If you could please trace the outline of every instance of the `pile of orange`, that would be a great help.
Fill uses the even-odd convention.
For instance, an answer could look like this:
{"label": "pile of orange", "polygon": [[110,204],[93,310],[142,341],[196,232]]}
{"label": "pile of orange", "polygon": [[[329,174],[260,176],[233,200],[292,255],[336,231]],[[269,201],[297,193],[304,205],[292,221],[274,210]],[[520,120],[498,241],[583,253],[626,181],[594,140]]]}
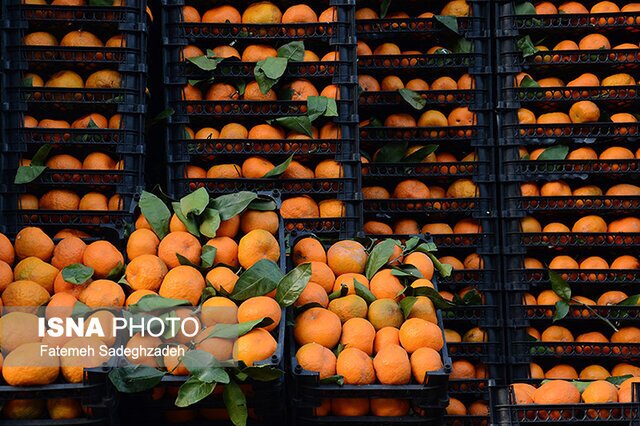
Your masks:
{"label": "pile of orange", "polygon": [[[293,328],[293,335],[298,346],[296,358],[302,369],[317,372],[322,380],[339,374],[348,385],[368,385],[378,383],[389,385],[424,383],[426,376],[443,368],[443,361],[440,352],[444,344],[443,332],[439,325],[433,303],[426,296],[419,296],[404,317],[400,303],[405,287],[433,286],[434,264],[426,254],[418,252],[405,252],[401,246],[395,246],[386,266],[371,275],[369,280],[364,274],[369,257],[366,248],[356,241],[344,240],[336,242],[327,249],[317,240],[309,236],[298,241],[292,249],[291,260],[296,264],[311,263],[312,277],[296,304],[300,309]],[[377,416],[403,416],[408,414],[411,407],[410,401],[402,399],[333,398],[323,400],[321,406],[315,409],[315,415],[362,416],[370,414]],[[391,265],[413,265],[424,278],[404,280],[392,274]],[[362,291],[370,294],[366,299]]]}
{"label": "pile of orange", "polygon": [[[519,418],[541,421],[562,421],[580,415],[571,409],[562,409],[564,405],[580,408],[586,412],[586,417],[592,420],[615,418],[622,419],[628,416],[628,412],[622,413],[620,409],[614,409],[598,407],[597,404],[626,403],[632,402],[633,383],[640,381],[640,378],[634,377],[624,381],[618,386],[603,379],[596,380],[588,384],[582,391],[572,382],[565,380],[550,380],[537,388],[527,383],[516,383],[512,385],[514,403],[518,405],[532,405],[531,409],[518,409]],[[558,405],[557,409],[551,408],[535,410],[535,405]]]}

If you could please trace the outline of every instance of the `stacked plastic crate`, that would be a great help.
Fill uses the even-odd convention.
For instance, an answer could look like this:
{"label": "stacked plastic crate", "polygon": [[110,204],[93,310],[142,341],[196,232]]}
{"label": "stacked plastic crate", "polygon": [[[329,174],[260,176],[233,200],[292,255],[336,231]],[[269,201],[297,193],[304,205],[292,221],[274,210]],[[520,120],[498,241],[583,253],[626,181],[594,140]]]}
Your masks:
{"label": "stacked plastic crate", "polygon": [[[508,337],[512,370],[511,382],[528,382],[538,387],[542,379],[584,380],[582,396],[562,383],[548,383],[530,398],[518,396],[519,403],[564,404],[517,414],[507,398],[501,401],[513,423],[561,417],[571,422],[619,422],[626,425],[633,413],[620,405],[614,411],[606,402],[630,402],[631,393],[596,381],[608,379],[617,386],[626,378],[637,375],[640,332],[635,297],[639,290],[640,264],[637,259],[640,225],[638,217],[639,171],[637,110],[638,40],[639,9],[620,2],[544,2],[534,5],[527,2],[503,2],[498,5],[499,110],[505,259],[505,283],[508,294]],[[606,399],[588,389],[594,380],[592,389],[606,387],[612,395]],[[569,390],[557,393],[563,386]]]}
{"label": "stacked plastic crate", "polygon": [[404,240],[410,234],[429,233],[438,247],[440,259],[454,267],[452,277],[440,279],[439,288],[444,296],[458,305],[442,312],[453,368],[450,383],[451,404],[449,423],[487,420],[486,379],[502,375],[498,366],[503,362],[497,274],[497,218],[492,128],[489,104],[491,96],[489,13],[488,1],[442,2],[424,6],[417,2],[391,3],[386,10],[374,2],[361,1],[357,3],[358,75],[361,90],[359,106],[365,233],[371,236],[393,236]]}
{"label": "stacked plastic crate", "polygon": [[126,223],[131,221],[139,189],[143,184],[144,127],[148,14],[145,1],[131,1],[125,6],[92,6],[30,5],[17,0],[3,3],[3,25],[2,156],[3,230],[11,236],[24,226],[39,226],[54,237],[72,233],[85,237],[98,237],[116,241],[123,239]]}
{"label": "stacked plastic crate", "polygon": [[[288,314],[287,346],[291,379],[289,401],[289,412],[294,425],[327,425],[339,423],[366,425],[411,424],[443,425],[447,401],[447,384],[452,365],[445,341],[441,311],[428,301],[408,303],[413,297],[398,300],[388,296],[401,290],[408,296],[415,288],[432,283],[436,289],[439,276],[429,264],[427,255],[416,248],[433,247],[433,241],[423,236],[416,236],[405,244],[397,245],[390,240],[355,239],[320,243],[313,234],[291,235],[291,250],[288,259],[288,269],[303,263],[311,256],[316,260],[311,262],[312,280]],[[395,260],[384,263],[388,255],[380,253],[391,249]],[[417,274],[429,278],[417,280]],[[414,272],[402,275],[402,270]]]}
{"label": "stacked plastic crate", "polygon": [[282,197],[282,213],[287,231],[302,230],[352,237],[360,225],[359,182],[356,105],[357,85],[355,81],[355,42],[351,36],[354,6],[347,2],[331,0],[309,5],[292,2],[240,2],[232,6],[217,2],[188,1],[165,3],[163,17],[163,50],[167,106],[175,112],[169,119],[166,148],[169,165],[168,189],[171,196],[178,197],[203,186],[211,193],[229,193],[241,190],[261,191],[278,190]]}

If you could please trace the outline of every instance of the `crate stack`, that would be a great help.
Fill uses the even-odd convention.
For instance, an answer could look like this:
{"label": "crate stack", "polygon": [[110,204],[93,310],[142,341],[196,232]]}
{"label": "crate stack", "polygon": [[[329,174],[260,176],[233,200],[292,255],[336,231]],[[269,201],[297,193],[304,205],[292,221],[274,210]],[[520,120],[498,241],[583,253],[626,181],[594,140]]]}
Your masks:
{"label": "crate stack", "polygon": [[[638,293],[640,274],[638,251],[640,224],[637,214],[640,203],[638,133],[635,114],[638,104],[636,79],[640,77],[637,61],[640,55],[637,43],[639,12],[621,2],[579,3],[546,2],[536,5],[526,2],[507,1],[496,4],[498,20],[498,92],[500,168],[502,183],[503,241],[505,266],[504,277],[507,300],[507,332],[513,382],[528,382],[538,386],[542,379],[592,380],[637,373],[640,332],[636,305],[611,308]],[[569,404],[560,411],[547,408],[529,412],[531,420],[560,415],[572,423],[589,421],[598,424],[605,421],[629,424],[629,410],[607,410],[605,406],[587,410],[579,404]],[[505,398],[501,402],[511,414],[509,424],[516,424],[519,417]]]}
{"label": "crate stack", "polygon": [[449,423],[487,420],[487,379],[501,377],[502,354],[498,282],[496,188],[490,104],[491,97],[489,7],[486,1],[469,1],[466,10],[460,9],[461,3],[445,1],[426,6],[416,2],[392,3],[387,10],[380,10],[377,2],[360,1],[356,13],[358,48],[358,78],[362,90],[359,105],[365,233],[371,236],[393,236],[405,240],[409,234],[429,233],[438,247],[438,254],[442,261],[452,264],[455,270],[450,278],[440,278],[439,287],[445,296],[465,305],[442,311],[445,328],[450,329],[449,352],[454,362],[450,383],[450,396],[454,398]]}
{"label": "crate stack", "polygon": [[[130,223],[140,187],[144,184],[143,175],[145,93],[147,65],[147,32],[149,21],[144,0],[131,1],[125,6],[85,6],[33,5],[14,0],[3,3],[3,27],[2,154],[2,183],[4,222],[4,232],[12,236],[25,226],[39,226],[52,236],[61,236],[63,230],[85,237],[104,238],[117,242],[123,238],[126,223]],[[16,181],[17,176],[27,177]]]}
{"label": "crate stack", "polygon": [[[402,303],[389,297],[381,297],[376,288],[381,290],[379,274],[392,271],[386,264],[368,280],[363,274],[350,272],[340,273],[336,268],[333,250],[340,244],[345,265],[349,265],[349,251],[357,247],[373,256],[374,247],[385,241],[362,238],[318,242],[316,235],[305,233],[295,233],[289,236],[291,249],[287,261],[289,271],[304,260],[299,256],[312,247],[326,250],[325,261],[312,261],[312,280],[301,297],[288,312],[287,342],[289,383],[288,410],[293,425],[326,425],[337,424],[379,425],[402,424],[442,425],[448,400],[447,385],[451,369],[451,360],[447,348],[441,311],[431,306],[429,312],[430,320],[418,313],[408,319],[400,314]],[[410,349],[402,338],[393,345],[394,333],[404,333],[406,321],[429,322],[438,326],[429,327],[442,338],[440,349],[429,348]],[[419,270],[424,270],[419,260],[428,256],[413,250],[419,244],[433,244],[429,237],[416,235],[411,249],[404,244],[401,251],[412,258],[403,257],[403,265],[396,262],[393,267],[414,265]],[[380,357],[383,348],[407,353],[414,370],[407,384],[390,383],[410,372],[402,358],[396,355],[386,363]],[[316,297],[310,287],[322,289],[327,273],[331,277],[335,276],[334,289],[325,300],[329,304],[310,302]],[[354,383],[370,356],[373,361],[372,380],[367,380],[366,373],[360,376],[362,383]],[[415,276],[407,275],[397,280],[397,285],[410,286],[420,284]],[[341,353],[346,350],[360,351],[361,357],[341,359]],[[314,353],[324,361],[322,371],[315,371]],[[416,376],[423,366],[428,366],[422,383]],[[437,290],[438,276],[436,271],[430,279]],[[423,357],[428,350],[432,354],[429,362]],[[333,330],[337,321],[337,332],[325,334],[325,330]],[[333,352],[333,356],[327,353],[316,353],[321,344],[323,352]],[[368,290],[361,292],[354,280]],[[340,289],[344,286],[355,289],[347,291]],[[384,366],[393,374],[384,374]],[[327,376],[332,368],[336,375]],[[320,331],[320,325],[327,328]],[[372,335],[375,327],[375,341]]]}
{"label": "crate stack", "polygon": [[[349,1],[331,0],[308,6],[294,2],[256,3],[245,1],[229,6],[219,2],[185,1],[163,3],[163,50],[167,107],[175,111],[169,119],[166,140],[166,157],[169,164],[168,189],[170,195],[176,198],[203,186],[213,195],[243,190],[278,191],[282,198],[282,213],[287,230],[306,230],[336,236],[353,236],[360,226],[359,178],[356,110],[357,84],[355,80],[355,44],[352,27],[354,7]],[[318,95],[335,101],[336,111],[331,107],[318,117],[312,104],[326,102]],[[273,75],[269,63],[276,55],[287,60],[285,70]],[[271,89],[259,84],[262,65],[277,82]],[[299,122],[312,118],[312,129]],[[303,41],[304,56],[299,49]]]}

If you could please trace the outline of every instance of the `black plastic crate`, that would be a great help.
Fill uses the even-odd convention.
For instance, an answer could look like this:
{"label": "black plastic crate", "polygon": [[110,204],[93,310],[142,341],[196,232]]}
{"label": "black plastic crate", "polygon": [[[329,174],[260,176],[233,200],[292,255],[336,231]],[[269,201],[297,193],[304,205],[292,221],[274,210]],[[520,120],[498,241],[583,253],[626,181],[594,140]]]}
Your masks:
{"label": "black plastic crate", "polygon": [[554,404],[550,405],[530,404],[516,404],[513,388],[509,386],[491,386],[492,403],[491,407],[492,411],[493,421],[501,425],[522,425],[540,423],[586,425],[590,424],[635,425],[639,422],[639,407],[637,402],[639,387],[633,383],[632,388],[632,398],[635,402],[625,403],[579,404]]}
{"label": "black plastic crate", "polygon": [[91,425],[116,426],[120,424],[120,419],[117,413],[117,399],[108,383],[107,373],[108,369],[98,368],[85,369],[84,383],[56,383],[48,385],[25,387],[17,387],[6,385],[0,386],[0,401],[5,402],[16,400],[45,400],[58,398],[78,400],[86,410],[82,417],[64,420],[43,419],[1,420],[0,424],[6,425],[45,426],[50,426],[66,424],[73,425]]}

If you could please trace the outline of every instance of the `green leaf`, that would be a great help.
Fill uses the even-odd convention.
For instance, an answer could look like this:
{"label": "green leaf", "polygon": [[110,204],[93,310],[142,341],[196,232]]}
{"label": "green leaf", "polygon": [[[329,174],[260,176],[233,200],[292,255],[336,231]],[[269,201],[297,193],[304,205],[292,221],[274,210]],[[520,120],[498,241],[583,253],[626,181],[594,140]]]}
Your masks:
{"label": "green leaf", "polygon": [[284,275],[280,270],[277,264],[268,259],[262,259],[254,264],[241,275],[234,287],[231,297],[235,301],[245,300],[251,297],[262,296],[274,290]]}
{"label": "green leaf", "polygon": [[453,269],[452,265],[448,264],[444,264],[439,261],[434,254],[430,252],[426,252],[427,255],[432,261],[436,270],[438,271],[441,276],[446,278],[447,277],[451,276]]}
{"label": "green leaf", "polygon": [[113,6],[113,1],[111,0],[89,0],[88,2],[89,6],[105,7],[112,6]]}
{"label": "green leaf", "polygon": [[434,19],[445,27],[457,34],[459,34],[458,24],[457,17],[453,16],[443,15],[434,15]]}
{"label": "green leaf", "polygon": [[278,57],[287,59],[289,61],[302,62],[304,59],[305,47],[303,41],[294,41],[281,46],[277,51],[277,55]]}
{"label": "green leaf", "polygon": [[229,384],[225,385],[223,393],[223,400],[228,411],[231,422],[236,426],[246,426],[248,414],[246,399],[239,385],[232,380]]}
{"label": "green leaf", "polygon": [[466,306],[478,306],[483,304],[482,297],[478,291],[474,289],[472,289],[465,294],[461,300],[461,303]]}
{"label": "green leaf", "polygon": [[268,93],[275,84],[277,84],[280,78],[285,72],[287,67],[288,61],[286,58],[276,57],[268,57],[265,59],[257,62],[254,68],[254,75],[262,93],[264,94]]}
{"label": "green leaf", "polygon": [[524,58],[538,54],[538,50],[533,43],[529,35],[521,37],[516,40],[516,46],[520,52],[522,52]]}
{"label": "green leaf", "polygon": [[276,166],[271,170],[264,175],[263,178],[279,177],[283,172],[284,173],[291,163],[293,159],[294,155],[295,154],[291,154],[285,161],[281,163]]}
{"label": "green leaf", "polygon": [[216,69],[218,65],[223,59],[223,58],[212,57],[208,57],[206,54],[201,56],[187,58],[187,60],[203,71],[212,71]]}
{"label": "green leaf", "polygon": [[579,381],[574,380],[570,382],[572,383],[571,384],[575,386],[581,394],[585,391],[585,389],[593,382],[589,381]]}
{"label": "green leaf", "polygon": [[313,137],[312,131],[312,127],[311,122],[308,116],[292,116],[290,117],[282,117],[271,120],[267,120],[269,124],[277,124],[290,130],[296,132],[304,134],[310,137]]}
{"label": "green leaf", "polygon": [[392,275],[400,277],[414,278],[419,279],[424,278],[423,274],[413,265],[407,264],[403,264],[401,265],[397,265],[392,267]]}
{"label": "green leaf", "polygon": [[192,304],[188,301],[179,299],[167,298],[156,295],[150,294],[148,295],[144,295],[137,303],[130,305],[129,310],[133,313],[144,312],[148,312],[181,306],[188,306]]}
{"label": "green leaf", "polygon": [[640,300],[640,294],[636,294],[627,298],[616,304],[616,306],[636,306],[639,304]]}
{"label": "green leaf", "polygon": [[265,198],[259,198],[252,201],[247,208],[247,210],[266,211],[273,211],[277,209],[277,205],[275,201],[271,199]]}
{"label": "green leaf", "polygon": [[403,141],[401,142],[396,142],[385,144],[380,150],[376,158],[375,162],[388,163],[392,163],[399,162],[403,158],[406,151],[408,147],[408,141]]}
{"label": "green leaf", "polygon": [[434,54],[445,54],[443,55],[454,53],[450,50],[445,48],[440,48],[435,50]]}
{"label": "green leaf", "polygon": [[196,216],[200,215],[205,209],[209,203],[210,198],[208,193],[205,188],[202,187],[180,199],[180,209],[183,215],[188,217],[190,214],[194,214]]}
{"label": "green leaf", "polygon": [[65,281],[72,284],[79,285],[83,284],[93,277],[94,269],[79,263],[75,263],[63,268],[62,272],[62,276]]}
{"label": "green leaf", "polygon": [[542,153],[538,156],[537,161],[557,161],[565,159],[569,151],[569,147],[564,145],[557,145],[545,149]]}
{"label": "green leaf", "polygon": [[365,277],[370,280],[382,267],[388,263],[392,255],[397,244],[393,239],[386,239],[375,246],[370,253],[365,266]]}
{"label": "green leaf", "polygon": [[99,128],[97,124],[94,122],[92,118],[90,118],[87,124],[87,128],[90,129],[97,129]]}
{"label": "green leaf", "polygon": [[472,53],[474,49],[473,50],[473,45],[472,41],[465,39],[467,38],[459,37],[454,44],[452,48],[453,53],[461,54],[465,54]]}
{"label": "green leaf", "polygon": [[207,269],[213,266],[215,258],[217,251],[216,247],[209,245],[205,244],[202,248],[201,259],[201,267]]}
{"label": "green leaf", "polygon": [[569,303],[563,300],[562,300],[555,302],[555,309],[553,315],[553,322],[555,322],[564,318],[565,318],[569,311],[569,307],[570,307]]}
{"label": "green leaf", "polygon": [[340,343],[332,350],[336,357],[339,356],[339,355],[345,347],[345,345],[341,343]]}
{"label": "green leaf", "polygon": [[85,304],[81,302],[77,301],[74,305],[71,316],[74,317],[78,317],[83,316],[88,313],[92,312],[94,311]]}
{"label": "green leaf", "polygon": [[157,385],[165,374],[157,369],[152,367],[141,365],[129,365],[113,369],[108,373],[109,378],[114,386],[119,392],[128,393],[136,393],[151,389]]}
{"label": "green leaf", "polygon": [[428,156],[436,151],[439,147],[439,145],[431,144],[422,147],[400,160],[404,163],[418,163],[425,159]]}
{"label": "green leaf", "polygon": [[384,19],[386,16],[391,3],[391,0],[382,0],[380,8],[380,18]]}
{"label": "green leaf", "polygon": [[178,202],[173,202],[172,205],[174,212],[178,218],[186,227],[188,232],[198,237],[200,236],[199,229],[197,222],[195,217],[190,216],[188,217],[183,214],[181,210],[180,203]]}
{"label": "green leaf", "polygon": [[169,107],[165,109],[156,115],[151,121],[154,122],[158,122],[166,119],[174,115],[175,111],[174,109]]}
{"label": "green leaf", "polygon": [[273,320],[267,316],[256,320],[235,324],[225,324],[219,323],[212,327],[206,337],[201,340],[202,341],[213,337],[225,339],[235,339],[246,334],[255,328],[261,328],[273,324]]}
{"label": "green leaf", "polygon": [[571,299],[571,289],[568,283],[563,279],[561,275],[550,269],[549,268],[548,273],[552,288],[555,294],[559,296],[563,300],[568,303]]}
{"label": "green leaf", "polygon": [[426,99],[424,99],[421,95],[414,91],[406,88],[398,89],[398,92],[403,99],[412,107],[417,110],[421,110],[425,107],[426,103]]}
{"label": "green leaf", "polygon": [[14,179],[14,184],[24,184],[32,182],[38,178],[48,167],[42,166],[37,166],[29,165],[27,166],[19,166]]}
{"label": "green leaf", "polygon": [[307,99],[307,107],[308,111],[307,114],[311,122],[322,116],[325,112],[327,108],[329,98],[324,96],[309,96]]}
{"label": "green leaf", "polygon": [[244,211],[258,196],[256,193],[245,191],[235,193],[221,196],[211,200],[208,207],[218,210],[221,220],[224,221],[228,220]]}
{"label": "green leaf", "polygon": [[40,147],[33,156],[30,163],[33,166],[45,166],[45,162],[53,146],[52,144],[48,144]]}
{"label": "green leaf", "polygon": [[366,286],[359,282],[354,278],[354,287],[356,295],[359,296],[364,299],[367,303],[368,306],[376,300],[375,296]]}
{"label": "green leaf", "polygon": [[275,299],[281,307],[287,307],[295,303],[300,295],[306,287],[312,275],[311,263],[307,263],[299,265],[284,276],[278,283]]}
{"label": "green leaf", "polygon": [[25,87],[33,87],[33,79],[32,77],[22,78],[22,86]]}
{"label": "green leaf", "polygon": [[516,4],[514,8],[516,16],[517,15],[533,15],[537,14],[535,7],[532,3],[528,2],[523,2]]}
{"label": "green leaf", "polygon": [[200,350],[190,350],[183,356],[182,361],[191,374],[199,380],[206,383],[218,383],[227,384],[230,380],[228,373],[220,366],[220,362],[225,360],[217,360],[211,353]]}
{"label": "green leaf", "polygon": [[171,212],[165,203],[158,196],[146,191],[142,191],[141,197],[138,205],[143,215],[153,230],[160,239],[163,239],[169,232],[169,225],[171,217]]}
{"label": "green leaf", "polygon": [[108,274],[106,278],[110,280],[117,281],[123,276],[125,270],[125,266],[122,262],[118,262],[118,263]]}
{"label": "green leaf", "polygon": [[520,84],[520,88],[538,88],[540,87],[539,83],[531,78],[531,77],[527,75],[521,80]]}
{"label": "green leaf", "polygon": [[420,237],[416,236],[412,237],[406,241],[405,241],[403,249],[403,254],[406,254],[411,252],[415,250],[418,245],[422,241]]}
{"label": "green leaf", "polygon": [[324,116],[327,117],[337,117],[339,116],[337,103],[336,99],[332,98],[328,98],[326,112],[325,110]]}
{"label": "green leaf", "polygon": [[219,213],[216,209],[206,208],[200,217],[201,222],[199,228],[200,233],[205,236],[211,238],[215,238],[216,234],[221,222]]}
{"label": "green leaf", "polygon": [[629,374],[628,375],[618,376],[612,376],[605,379],[607,381],[619,387],[622,383],[630,378],[634,377],[633,375]]}
{"label": "green leaf", "polygon": [[188,407],[208,397],[213,391],[217,383],[207,383],[202,381],[195,377],[189,377],[180,387],[174,404],[178,407]]}
{"label": "green leaf", "polygon": [[415,288],[409,287],[405,290],[405,293],[409,293],[415,296],[424,296],[429,298],[437,309],[448,309],[453,308],[457,306],[456,304],[445,299],[433,288],[425,286]]}
{"label": "green leaf", "polygon": [[413,296],[409,296],[404,298],[403,298],[399,303],[401,309],[405,320],[408,319],[408,318],[413,307],[418,300],[417,297]]}
{"label": "green leaf", "polygon": [[424,240],[420,240],[420,243],[413,251],[425,253],[425,254],[437,252],[437,247],[435,243],[433,242],[424,242]]}
{"label": "green leaf", "polygon": [[330,302],[331,301],[338,298],[343,297],[347,295],[349,290],[348,286],[342,284],[340,289],[333,292],[329,294],[328,298]]}
{"label": "green leaf", "polygon": [[272,366],[264,365],[259,366],[249,366],[242,369],[242,372],[252,379],[258,381],[264,382],[268,382],[276,380],[283,376],[284,372]]}
{"label": "green leaf", "polygon": [[344,386],[344,377],[341,375],[332,375],[334,376],[327,377],[319,381],[320,384],[336,384],[340,386]]}

